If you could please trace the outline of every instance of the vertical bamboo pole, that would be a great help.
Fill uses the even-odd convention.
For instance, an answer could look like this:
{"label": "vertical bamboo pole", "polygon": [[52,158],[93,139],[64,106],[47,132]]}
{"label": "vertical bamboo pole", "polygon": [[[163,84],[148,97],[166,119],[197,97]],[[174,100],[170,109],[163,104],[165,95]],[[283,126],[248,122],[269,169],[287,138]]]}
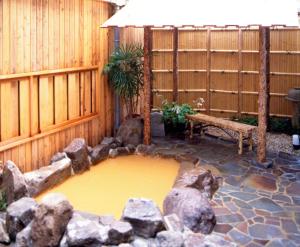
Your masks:
{"label": "vertical bamboo pole", "polygon": [[259,84],[259,97],[258,104],[259,102],[258,117],[259,122],[258,125],[258,147],[257,154],[259,163],[263,163],[266,162],[266,136],[267,128],[268,108],[270,97],[269,98],[270,76],[270,27],[259,27],[259,43],[260,59],[261,67],[260,65]]}
{"label": "vertical bamboo pole", "polygon": [[176,102],[178,101],[178,35],[178,28],[174,28],[173,33],[173,101]]}
{"label": "vertical bamboo pole", "polygon": [[206,39],[207,45],[206,43],[207,48],[206,65],[206,102],[206,110],[207,114],[210,114],[210,107],[211,109],[210,100],[210,90],[211,84],[210,86],[211,76],[211,29],[212,28],[208,27],[207,32],[207,41]]}
{"label": "vertical bamboo pole", "polygon": [[145,27],[144,28],[144,144],[146,145],[150,145],[151,143],[151,125],[150,121],[151,101],[151,69],[150,64],[151,56],[151,27],[147,26]]}

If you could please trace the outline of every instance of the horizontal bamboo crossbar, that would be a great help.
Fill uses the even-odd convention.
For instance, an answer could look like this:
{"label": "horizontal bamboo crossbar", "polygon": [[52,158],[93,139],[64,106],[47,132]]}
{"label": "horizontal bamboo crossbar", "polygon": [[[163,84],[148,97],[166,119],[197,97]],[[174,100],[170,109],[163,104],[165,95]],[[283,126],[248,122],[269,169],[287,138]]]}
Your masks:
{"label": "horizontal bamboo crossbar", "polygon": [[0,82],[4,81],[8,81],[17,79],[21,79],[33,77],[42,76],[49,76],[62,74],[79,72],[88,71],[97,70],[100,68],[97,66],[89,66],[85,67],[69,68],[68,68],[53,70],[48,70],[32,72],[15,74],[1,75],[0,76]]}

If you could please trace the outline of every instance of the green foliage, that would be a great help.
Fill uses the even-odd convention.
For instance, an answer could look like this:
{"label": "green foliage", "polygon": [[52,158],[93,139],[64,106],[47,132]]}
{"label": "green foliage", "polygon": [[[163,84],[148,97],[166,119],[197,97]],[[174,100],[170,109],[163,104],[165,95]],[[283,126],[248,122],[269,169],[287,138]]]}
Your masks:
{"label": "green foliage", "polygon": [[191,114],[195,114],[195,112],[192,107],[188,104],[184,104],[180,105],[176,103],[172,103],[165,102],[162,106],[163,114],[163,118],[165,123],[174,127],[176,127],[179,125],[187,125],[187,121],[185,117],[187,115]]}
{"label": "green foliage", "polygon": [[257,117],[249,116],[245,116],[247,117],[243,117],[239,119],[233,119],[231,120],[246,124],[256,126],[258,126],[258,121]]}
{"label": "green foliage", "polygon": [[139,95],[140,90],[143,86],[143,49],[141,45],[130,44],[132,45],[122,46],[116,49],[110,57],[109,62],[104,66],[103,73],[108,74],[110,83],[115,92],[125,101],[127,108],[129,114],[133,114],[137,109],[137,99]]}
{"label": "green foliage", "polygon": [[[291,122],[292,121],[288,118],[282,118],[274,117],[270,117],[269,123],[269,127],[268,131],[278,133],[284,133],[289,135],[299,133],[299,130],[297,130],[293,129]],[[258,126],[258,118],[253,116],[246,116],[248,117],[243,117],[239,119],[233,119],[231,120],[235,121],[251,125]]]}
{"label": "green foliage", "polygon": [[7,207],[7,202],[6,201],[4,192],[0,192],[0,211],[5,211]]}

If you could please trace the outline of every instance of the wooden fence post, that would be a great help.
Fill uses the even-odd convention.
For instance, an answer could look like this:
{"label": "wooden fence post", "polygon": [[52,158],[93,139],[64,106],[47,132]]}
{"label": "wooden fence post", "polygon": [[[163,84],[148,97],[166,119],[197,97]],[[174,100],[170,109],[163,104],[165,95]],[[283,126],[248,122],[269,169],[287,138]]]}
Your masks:
{"label": "wooden fence post", "polygon": [[269,112],[268,111],[268,107],[270,98],[269,94],[270,80],[270,27],[259,27],[259,44],[260,60],[261,66],[260,64],[259,85],[259,97],[258,104],[259,102],[258,117],[258,143],[257,158],[259,163],[263,163],[266,162],[266,143],[267,121]]}
{"label": "wooden fence post", "polygon": [[179,40],[178,28],[174,28],[173,33],[173,101],[176,102],[178,101],[178,38]]}
{"label": "wooden fence post", "polygon": [[151,62],[150,64],[151,56],[151,46],[152,41],[151,36],[151,27],[147,26],[145,27],[144,28],[144,144],[146,145],[150,145],[151,143],[151,121],[150,117],[151,107],[151,66],[150,68]]}

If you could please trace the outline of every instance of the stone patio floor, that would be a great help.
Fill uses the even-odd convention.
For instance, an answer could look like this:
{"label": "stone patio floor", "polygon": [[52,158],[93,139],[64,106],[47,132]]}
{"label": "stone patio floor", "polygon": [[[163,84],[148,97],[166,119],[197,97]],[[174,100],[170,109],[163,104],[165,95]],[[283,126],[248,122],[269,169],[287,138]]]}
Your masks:
{"label": "stone patio floor", "polygon": [[232,143],[227,142],[209,137],[200,138],[196,137],[192,140],[166,137],[162,139],[154,139],[152,143],[156,144],[155,152],[165,157],[172,156],[180,157],[190,162],[181,162],[180,174],[194,167],[191,162],[198,159],[200,164],[203,168],[211,170],[214,175],[223,177],[223,184],[214,196],[212,203],[217,219],[217,224],[214,230],[217,233],[223,235],[229,240],[235,242],[239,246],[255,247],[262,246],[282,246],[287,247],[300,246],[300,157],[288,155],[284,153],[276,154],[268,154],[268,158],[274,161],[273,167],[269,169],[256,166],[252,162],[255,157],[255,152],[247,152],[240,157],[237,153],[237,145]]}

